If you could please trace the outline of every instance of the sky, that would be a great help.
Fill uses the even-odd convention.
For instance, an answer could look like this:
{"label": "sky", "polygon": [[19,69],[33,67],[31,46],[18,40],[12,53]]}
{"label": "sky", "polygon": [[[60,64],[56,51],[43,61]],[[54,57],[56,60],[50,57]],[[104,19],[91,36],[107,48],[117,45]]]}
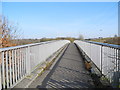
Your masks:
{"label": "sky", "polygon": [[77,38],[81,34],[86,38],[108,37],[114,36],[116,34],[118,34],[118,3],[116,2],[2,2],[2,14],[7,17],[10,22],[13,23],[18,24],[18,26],[20,29],[22,33],[23,38],[42,38],[44,37],[48,38],[63,37],[75,37]]}
{"label": "sky", "polygon": [[0,0],[3,2],[119,2],[119,0]]}

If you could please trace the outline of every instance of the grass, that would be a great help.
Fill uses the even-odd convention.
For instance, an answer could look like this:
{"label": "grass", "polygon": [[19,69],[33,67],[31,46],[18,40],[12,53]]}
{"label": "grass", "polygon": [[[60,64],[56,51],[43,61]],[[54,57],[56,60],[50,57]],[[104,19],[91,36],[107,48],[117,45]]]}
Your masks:
{"label": "grass", "polygon": [[111,44],[120,45],[120,37],[110,37],[106,38],[96,39],[92,39],[91,41],[99,42]]}

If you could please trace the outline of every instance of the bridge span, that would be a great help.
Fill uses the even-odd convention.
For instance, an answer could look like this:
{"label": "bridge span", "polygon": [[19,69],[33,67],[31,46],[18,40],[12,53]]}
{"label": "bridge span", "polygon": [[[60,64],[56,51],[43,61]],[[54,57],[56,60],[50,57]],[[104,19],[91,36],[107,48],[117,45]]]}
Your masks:
{"label": "bridge span", "polygon": [[119,54],[120,50],[120,46],[100,43],[76,40],[75,39],[74,43],[70,43],[70,41],[66,40],[54,40],[56,41],[51,41],[38,43],[19,46],[0,49],[0,61],[1,59],[0,68],[0,89],[9,88],[85,88],[106,87],[119,87],[120,83],[120,58]]}

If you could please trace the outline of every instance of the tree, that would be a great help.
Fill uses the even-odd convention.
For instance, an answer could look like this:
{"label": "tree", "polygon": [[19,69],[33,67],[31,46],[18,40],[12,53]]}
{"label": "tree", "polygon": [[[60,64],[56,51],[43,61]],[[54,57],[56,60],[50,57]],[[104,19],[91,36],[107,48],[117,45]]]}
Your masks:
{"label": "tree", "polygon": [[79,37],[80,40],[83,40],[84,38],[82,34],[80,34]]}
{"label": "tree", "polygon": [[0,15],[0,48],[2,48],[2,17]]}
{"label": "tree", "polygon": [[14,40],[17,36],[17,27],[16,27],[14,23],[14,25],[10,23],[6,17],[2,16],[0,16],[0,48],[8,47],[12,46],[16,46],[16,44],[17,43],[13,42],[13,38]]}
{"label": "tree", "polygon": [[117,37],[116,33],[114,36],[115,37]]}

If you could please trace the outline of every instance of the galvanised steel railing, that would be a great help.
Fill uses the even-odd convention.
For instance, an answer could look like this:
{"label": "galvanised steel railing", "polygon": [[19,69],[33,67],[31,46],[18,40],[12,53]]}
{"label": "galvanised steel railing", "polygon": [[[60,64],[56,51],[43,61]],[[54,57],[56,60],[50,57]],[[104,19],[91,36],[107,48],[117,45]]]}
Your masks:
{"label": "galvanised steel railing", "polygon": [[120,45],[116,45],[104,43],[95,42],[91,41],[85,41],[75,40],[74,43],[76,43],[86,54],[94,63],[96,65],[103,75],[105,75],[109,80],[113,87],[118,87],[120,83]]}
{"label": "galvanised steel railing", "polygon": [[71,41],[65,40],[55,40],[57,41],[52,41],[37,43],[25,45],[18,46],[5,48],[0,49],[0,89],[7,88],[11,88],[13,87],[19,82],[27,75],[29,75],[34,69],[35,71],[36,66],[41,63],[43,62],[50,56],[58,50],[65,45]]}

